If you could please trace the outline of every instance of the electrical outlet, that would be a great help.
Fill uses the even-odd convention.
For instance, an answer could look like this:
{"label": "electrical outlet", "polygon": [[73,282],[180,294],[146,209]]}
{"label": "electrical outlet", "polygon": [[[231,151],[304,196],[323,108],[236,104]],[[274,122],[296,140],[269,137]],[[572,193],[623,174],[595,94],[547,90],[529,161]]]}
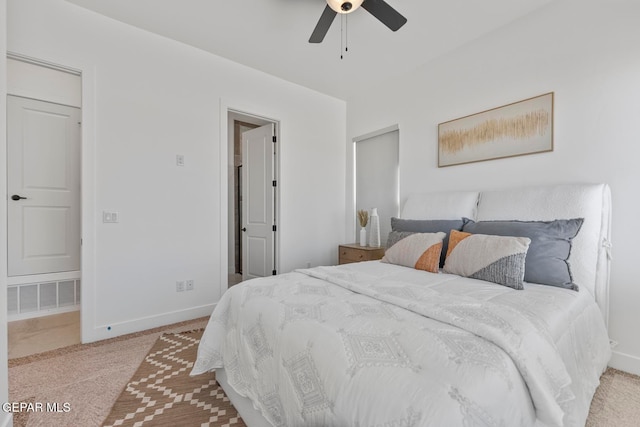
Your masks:
{"label": "electrical outlet", "polygon": [[181,292],[185,291],[185,281],[176,281],[176,290],[177,292]]}
{"label": "electrical outlet", "polygon": [[184,166],[185,164],[185,162],[184,155],[182,155],[178,154],[177,156],[176,154],[176,165],[179,166]]}
{"label": "electrical outlet", "polygon": [[186,290],[189,291],[193,290],[194,288],[194,280],[187,280],[186,283]]}

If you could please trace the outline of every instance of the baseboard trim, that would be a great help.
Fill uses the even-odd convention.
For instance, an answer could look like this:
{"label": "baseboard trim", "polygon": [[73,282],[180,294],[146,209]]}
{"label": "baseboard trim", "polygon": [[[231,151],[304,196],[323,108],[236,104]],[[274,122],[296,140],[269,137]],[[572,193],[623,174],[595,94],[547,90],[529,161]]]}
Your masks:
{"label": "baseboard trim", "polygon": [[88,337],[83,336],[83,344],[116,337],[123,335],[142,331],[175,323],[196,319],[201,317],[210,316],[216,304],[209,304],[178,311],[165,313],[147,317],[129,320],[124,322],[114,323],[106,325],[97,326],[93,329]]}
{"label": "baseboard trim", "polygon": [[608,365],[613,368],[636,375],[640,375],[640,357],[635,356],[623,353],[617,351],[613,351],[612,356]]}

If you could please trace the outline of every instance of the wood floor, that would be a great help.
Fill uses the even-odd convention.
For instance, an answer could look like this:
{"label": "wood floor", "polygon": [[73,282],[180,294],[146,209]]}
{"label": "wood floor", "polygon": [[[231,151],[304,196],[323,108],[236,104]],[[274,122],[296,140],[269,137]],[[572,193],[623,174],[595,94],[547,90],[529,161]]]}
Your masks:
{"label": "wood floor", "polygon": [[75,311],[30,319],[8,322],[8,358],[11,359],[26,356],[80,343],[80,311]]}

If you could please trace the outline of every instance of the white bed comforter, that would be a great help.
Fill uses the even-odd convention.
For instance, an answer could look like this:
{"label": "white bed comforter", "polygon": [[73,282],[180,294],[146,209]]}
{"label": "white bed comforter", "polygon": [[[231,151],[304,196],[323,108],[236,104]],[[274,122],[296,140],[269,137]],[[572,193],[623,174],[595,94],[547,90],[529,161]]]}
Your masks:
{"label": "white bed comforter", "polygon": [[330,267],[321,267],[245,282],[226,291],[214,311],[202,339],[192,375],[225,367],[230,385],[241,395],[250,398],[265,418],[275,426],[527,426],[531,425],[568,426],[584,425],[593,394],[610,355],[606,331],[595,302],[587,293],[529,284],[523,292],[482,281],[445,274],[435,274],[378,262],[372,262]]}

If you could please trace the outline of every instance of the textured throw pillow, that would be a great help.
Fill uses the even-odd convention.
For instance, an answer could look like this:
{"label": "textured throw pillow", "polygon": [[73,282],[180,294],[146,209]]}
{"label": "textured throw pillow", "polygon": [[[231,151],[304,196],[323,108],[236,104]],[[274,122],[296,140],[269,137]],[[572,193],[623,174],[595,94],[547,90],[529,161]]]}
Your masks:
{"label": "textured throw pillow", "polygon": [[574,284],[568,259],[570,254],[572,241],[579,231],[584,221],[581,217],[576,219],[545,221],[485,221],[475,222],[469,219],[463,227],[463,231],[476,234],[482,234],[527,237],[532,240],[525,261],[526,268],[524,280],[531,283],[535,283],[578,290],[578,286]]}
{"label": "textured throw pillow", "polygon": [[452,230],[450,236],[449,246],[444,268],[444,272],[487,281],[510,287],[519,290],[523,289],[523,283],[525,271],[525,259],[531,240],[525,237],[514,237],[474,234]]}
{"label": "textured throw pillow", "polygon": [[437,274],[439,267],[439,262],[442,249],[443,240],[445,236],[445,232],[439,232],[435,233],[413,233],[402,239],[385,251],[385,254],[381,261],[427,271]]}
{"label": "textured throw pillow", "polygon": [[388,236],[388,237],[385,248],[387,250],[401,240],[413,234],[415,234],[415,232],[409,231],[391,231]]}
{"label": "textured throw pillow", "polygon": [[389,235],[386,248],[389,248],[399,240],[412,233],[429,233],[444,232],[446,235],[443,241],[443,247],[439,264],[440,267],[444,267],[445,257],[447,250],[450,230],[462,230],[467,219],[445,220],[427,220],[405,219],[391,217],[391,227],[392,231]]}

